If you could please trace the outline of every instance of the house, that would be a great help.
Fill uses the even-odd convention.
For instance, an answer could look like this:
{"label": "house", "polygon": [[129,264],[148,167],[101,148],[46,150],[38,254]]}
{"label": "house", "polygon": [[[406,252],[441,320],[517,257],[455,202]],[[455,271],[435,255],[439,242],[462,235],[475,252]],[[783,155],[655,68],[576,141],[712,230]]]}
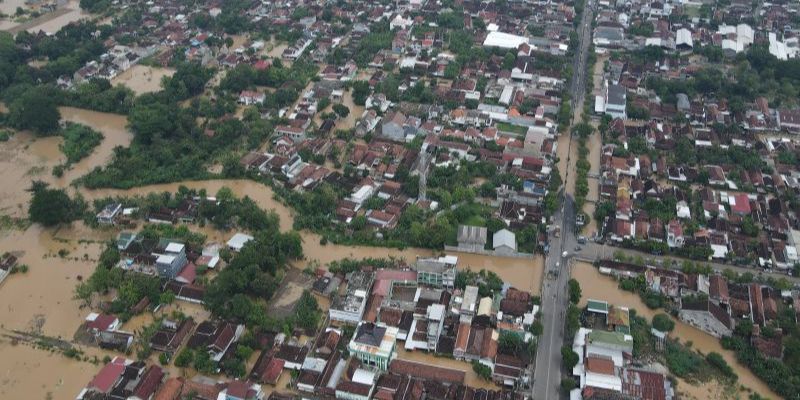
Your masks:
{"label": "house", "polygon": [[399,141],[404,141],[406,134],[404,126],[406,126],[407,118],[401,111],[396,111],[386,116],[382,121],[381,130],[381,135],[389,139]]}
{"label": "house", "polygon": [[626,109],[627,103],[627,88],[618,84],[610,84],[606,80],[604,87],[603,95],[598,95],[595,99],[595,112],[598,113],[609,115],[613,118],[627,119]]}
{"label": "house", "polygon": [[251,91],[245,90],[240,93],[239,98],[239,103],[248,106],[258,104],[263,104],[267,96],[263,93],[260,93],[256,91]]}
{"label": "house", "polygon": [[682,303],[682,307],[679,313],[679,318],[683,321],[718,338],[731,335],[733,331],[733,320],[726,310],[708,299],[684,299]]}
{"label": "house", "polygon": [[243,233],[235,233],[227,243],[227,246],[230,250],[238,252],[241,251],[245,244],[255,239],[254,237]]}
{"label": "house", "polygon": [[413,267],[417,272],[417,284],[431,286],[439,288],[453,288],[455,284],[455,279],[457,272],[456,266],[458,258],[455,256],[445,256],[437,258],[418,258]]}
{"label": "house", "polygon": [[516,237],[514,233],[506,229],[501,229],[493,234],[493,247],[496,253],[501,254],[513,254],[517,252],[517,244]]}
{"label": "house", "polygon": [[352,374],[352,376],[344,376],[336,387],[335,392],[336,399],[347,400],[371,400],[377,381],[377,375],[374,371],[358,368]]}
{"label": "house", "polygon": [[751,211],[750,203],[748,195],[744,193],[739,193],[737,194],[728,196],[728,201],[730,206],[733,213],[741,216],[750,215]]}
{"label": "house", "polygon": [[133,363],[132,361],[121,357],[115,357],[100,370],[76,398],[81,400],[93,398],[91,393],[98,393],[108,395],[116,385],[122,378],[127,366]]}
{"label": "house", "polygon": [[471,285],[467,285],[464,290],[460,307],[459,314],[463,316],[474,316],[476,312],[477,301],[479,294],[479,290],[477,286]]}
{"label": "house", "polygon": [[511,355],[499,354],[495,357],[492,375],[493,382],[494,381],[508,387],[514,387],[517,381],[521,379],[526,369],[526,365],[519,357]]}
{"label": "house", "polygon": [[161,253],[153,253],[156,258],[156,268],[160,277],[170,279],[174,279],[185,266],[188,262],[184,245],[180,243],[170,242]]}
{"label": "house", "polygon": [[398,328],[367,322],[361,322],[356,329],[352,339],[348,345],[348,349],[353,356],[365,364],[385,371],[395,356],[395,344],[398,333]]}
{"label": "house", "polygon": [[189,335],[195,324],[192,318],[187,318],[180,322],[168,320],[163,320],[159,329],[153,335],[150,340],[150,346],[155,350],[164,352],[173,353],[177,351]]}
{"label": "house", "polygon": [[487,241],[487,228],[485,227],[463,225],[459,225],[457,234],[458,250],[465,252],[478,252],[483,251]]}
{"label": "house", "polygon": [[101,332],[117,330],[121,325],[121,321],[115,316],[107,314],[100,314],[92,312],[85,319],[84,325],[86,330],[90,333],[97,335]]}
{"label": "house", "polygon": [[116,217],[121,213],[122,209],[122,203],[112,203],[105,206],[96,216],[97,222],[100,224],[108,225],[115,224]]}
{"label": "house", "polygon": [[188,348],[199,349],[205,349],[214,361],[219,362],[230,347],[234,343],[239,339],[244,331],[244,325],[235,325],[231,323],[222,321],[204,321],[198,325],[194,333],[190,338],[187,344]]}
{"label": "house", "polygon": [[681,223],[677,220],[673,219],[669,223],[667,227],[667,243],[670,248],[679,248],[683,247],[685,240],[683,235],[683,231]]}
{"label": "house", "polygon": [[352,271],[347,277],[348,284],[345,294],[334,297],[329,308],[329,318],[333,321],[354,325],[358,324],[362,319],[368,298],[368,294],[372,289],[375,276],[375,273],[366,271]]}
{"label": "house", "polygon": [[261,386],[255,383],[237,380],[235,380],[223,384],[225,388],[220,391],[218,399],[231,400],[263,400],[265,395],[262,391]]}

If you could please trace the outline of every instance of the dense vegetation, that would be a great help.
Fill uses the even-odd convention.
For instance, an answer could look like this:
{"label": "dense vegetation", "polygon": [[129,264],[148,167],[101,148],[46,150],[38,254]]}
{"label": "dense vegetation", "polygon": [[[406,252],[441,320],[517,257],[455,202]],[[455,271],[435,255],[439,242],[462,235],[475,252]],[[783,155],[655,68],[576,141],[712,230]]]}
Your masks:
{"label": "dense vegetation", "polygon": [[206,307],[218,316],[244,322],[251,326],[269,326],[272,322],[264,311],[263,303],[272,297],[282,278],[282,270],[289,261],[301,258],[303,254],[300,237],[296,232],[282,233],[275,230],[263,230],[254,234],[254,239],[246,244],[239,253],[235,254],[229,263],[207,287],[205,301]]}
{"label": "dense vegetation", "polygon": [[60,147],[67,159],[67,165],[77,162],[90,154],[97,145],[99,145],[103,138],[103,135],[87,126],[73,123],[68,123],[61,133],[64,140]]}
{"label": "dense vegetation", "polygon": [[39,223],[46,226],[52,226],[73,221],[81,218],[86,207],[85,202],[80,198],[73,199],[62,189],[56,189],[48,188],[46,182],[34,181],[31,189],[32,195],[28,210],[28,215],[31,222]]}

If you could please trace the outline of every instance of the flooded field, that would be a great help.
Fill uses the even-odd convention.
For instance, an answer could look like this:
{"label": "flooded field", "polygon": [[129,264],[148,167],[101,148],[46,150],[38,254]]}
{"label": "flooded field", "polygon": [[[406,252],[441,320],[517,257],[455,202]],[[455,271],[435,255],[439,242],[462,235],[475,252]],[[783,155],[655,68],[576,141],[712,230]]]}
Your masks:
{"label": "flooded field", "polygon": [[42,350],[35,349],[25,344],[12,344],[3,339],[0,342],[0,351],[3,355],[0,359],[0,398],[7,399],[74,399],[81,389],[92,379],[98,368],[92,364],[67,358],[60,354]]}
{"label": "flooded field", "polygon": [[50,34],[54,34],[67,25],[85,18],[89,18],[90,14],[83,12],[80,8],[76,1],[66,8],[55,11],[53,14],[45,16],[35,20],[33,24],[26,24],[16,27],[17,30],[24,26],[24,29],[31,33],[36,33],[40,31]]}
{"label": "flooded field", "polygon": [[[637,313],[649,319],[661,311],[648,309],[638,295],[618,289],[617,283],[613,278],[600,274],[598,270],[588,263],[576,262],[571,275],[580,282],[582,293],[581,305],[584,305],[589,298],[603,300],[615,305],[636,309]],[[682,342],[692,341],[692,347],[704,353],[716,352],[722,355],[738,376],[738,384],[749,388],[766,397],[776,399],[781,398],[772,391],[748,369],[737,361],[733,352],[723,349],[719,340],[701,331],[678,320],[675,320],[675,329],[669,334],[673,338],[677,338]],[[708,392],[708,390],[701,390],[689,389],[694,396]],[[698,398],[714,399],[714,396]]]}
{"label": "flooded field", "polygon": [[38,137],[28,132],[19,132],[0,147],[0,182],[3,186],[0,196],[0,212],[7,215],[21,217],[25,215],[27,203],[31,195],[26,190],[34,180],[41,180],[60,187],[66,187],[73,180],[84,175],[96,167],[106,164],[113,154],[113,148],[117,146],[128,146],[133,136],[125,127],[127,122],[125,116],[68,107],[59,107],[63,120],[85,124],[102,133],[104,138],[91,154],[67,170],[61,178],[52,177],[51,171],[53,167],[64,162],[65,158],[59,148],[62,139],[58,137]]}
{"label": "flooded field", "polygon": [[141,65],[135,65],[126,71],[120,74],[111,81],[113,85],[122,84],[130,88],[138,95],[154,92],[161,90],[161,82],[164,77],[171,77],[176,71],[170,68],[159,68]]}

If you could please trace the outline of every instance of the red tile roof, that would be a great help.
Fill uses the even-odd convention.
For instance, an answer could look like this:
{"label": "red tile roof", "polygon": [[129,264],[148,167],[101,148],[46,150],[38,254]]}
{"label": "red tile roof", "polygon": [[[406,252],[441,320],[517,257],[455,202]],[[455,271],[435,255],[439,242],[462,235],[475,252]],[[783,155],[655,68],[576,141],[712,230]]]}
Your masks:
{"label": "red tile roof", "polygon": [[125,370],[125,359],[121,357],[117,357],[109,363],[105,365],[91,381],[87,387],[92,388],[104,393],[108,393],[113,387]]}

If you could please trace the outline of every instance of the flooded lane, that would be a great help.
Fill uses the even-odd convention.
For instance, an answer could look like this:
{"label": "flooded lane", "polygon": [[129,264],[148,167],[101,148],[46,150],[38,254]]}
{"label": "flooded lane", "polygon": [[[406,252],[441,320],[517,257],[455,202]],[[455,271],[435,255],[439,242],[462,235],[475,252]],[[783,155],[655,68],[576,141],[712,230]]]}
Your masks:
{"label": "flooded lane", "polygon": [[[637,294],[618,289],[618,282],[611,277],[600,274],[596,267],[586,263],[576,262],[572,271],[572,277],[578,280],[581,286],[582,293],[581,306],[585,305],[588,298],[606,301],[610,304],[636,309],[638,314],[645,317],[650,321],[656,313],[663,313],[663,310],[651,310],[645,305]],[[716,352],[722,355],[738,376],[737,384],[745,386],[756,391],[761,395],[773,399],[781,398],[771,390],[764,382],[759,379],[748,369],[737,361],[734,352],[723,349],[718,339],[703,332],[674,318],[676,328],[670,333],[670,337],[677,338],[683,343],[691,341],[692,347],[704,353]],[[697,390],[691,391],[696,394]]]}

